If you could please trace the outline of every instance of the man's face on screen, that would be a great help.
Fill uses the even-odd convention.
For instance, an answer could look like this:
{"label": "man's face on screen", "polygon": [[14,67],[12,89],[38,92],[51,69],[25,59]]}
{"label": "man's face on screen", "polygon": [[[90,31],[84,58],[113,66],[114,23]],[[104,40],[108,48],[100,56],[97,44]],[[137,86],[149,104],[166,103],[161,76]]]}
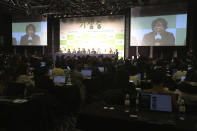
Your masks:
{"label": "man's face on screen", "polygon": [[33,27],[30,26],[27,30],[27,34],[30,36],[32,36],[34,34],[34,30]]}
{"label": "man's face on screen", "polygon": [[157,22],[155,25],[154,30],[154,32],[159,33],[161,33],[165,31],[165,29],[162,23],[161,22]]}

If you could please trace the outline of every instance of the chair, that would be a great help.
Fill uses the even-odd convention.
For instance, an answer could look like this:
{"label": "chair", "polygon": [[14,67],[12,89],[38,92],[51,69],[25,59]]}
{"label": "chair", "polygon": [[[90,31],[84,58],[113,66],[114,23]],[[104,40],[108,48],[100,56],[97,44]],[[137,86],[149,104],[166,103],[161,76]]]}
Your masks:
{"label": "chair", "polygon": [[5,96],[14,97],[24,97],[24,92],[26,87],[24,83],[11,82],[9,84],[8,82],[7,88],[6,86],[4,94]]}

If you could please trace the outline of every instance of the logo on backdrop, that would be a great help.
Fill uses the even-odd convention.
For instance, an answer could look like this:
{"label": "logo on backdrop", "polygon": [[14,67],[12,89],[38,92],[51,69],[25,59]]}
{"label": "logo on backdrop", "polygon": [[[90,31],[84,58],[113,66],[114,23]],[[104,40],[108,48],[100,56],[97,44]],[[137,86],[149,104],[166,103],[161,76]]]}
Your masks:
{"label": "logo on backdrop", "polygon": [[101,21],[97,20],[96,21],[93,19],[89,20],[84,20],[81,22],[80,23],[80,28],[81,28],[88,29],[86,28],[93,29],[101,29],[102,28]]}

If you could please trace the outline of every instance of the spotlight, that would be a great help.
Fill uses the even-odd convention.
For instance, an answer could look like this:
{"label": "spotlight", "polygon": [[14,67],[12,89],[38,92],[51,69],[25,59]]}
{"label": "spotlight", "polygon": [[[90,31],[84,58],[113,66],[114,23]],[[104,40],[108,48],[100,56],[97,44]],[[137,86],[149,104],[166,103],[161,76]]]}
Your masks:
{"label": "spotlight", "polygon": [[11,1],[14,6],[16,5],[14,1],[12,0]]}
{"label": "spotlight", "polygon": [[100,0],[101,4],[105,4],[105,0]]}
{"label": "spotlight", "polygon": [[67,15],[66,14],[62,17],[66,17]]}

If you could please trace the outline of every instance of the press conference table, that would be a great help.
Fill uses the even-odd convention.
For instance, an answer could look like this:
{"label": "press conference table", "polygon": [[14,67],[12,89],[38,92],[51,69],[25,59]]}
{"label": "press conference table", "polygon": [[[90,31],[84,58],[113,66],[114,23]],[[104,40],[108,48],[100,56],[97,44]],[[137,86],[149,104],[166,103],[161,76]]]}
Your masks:
{"label": "press conference table", "polygon": [[167,113],[161,112],[143,111],[139,111],[137,119],[136,117],[130,116],[130,115],[134,113],[128,113],[124,112],[124,106],[106,106],[109,107],[114,107],[111,109],[103,109],[106,105],[102,102],[98,102],[87,106],[80,111],[79,116],[79,127],[83,130],[87,131],[92,130],[102,130],[129,131],[134,130],[132,131],[139,130],[152,130],[150,131],[157,130],[157,131],[164,130],[197,130],[197,115],[187,114],[185,116],[185,120],[180,120],[179,117],[178,113]]}

